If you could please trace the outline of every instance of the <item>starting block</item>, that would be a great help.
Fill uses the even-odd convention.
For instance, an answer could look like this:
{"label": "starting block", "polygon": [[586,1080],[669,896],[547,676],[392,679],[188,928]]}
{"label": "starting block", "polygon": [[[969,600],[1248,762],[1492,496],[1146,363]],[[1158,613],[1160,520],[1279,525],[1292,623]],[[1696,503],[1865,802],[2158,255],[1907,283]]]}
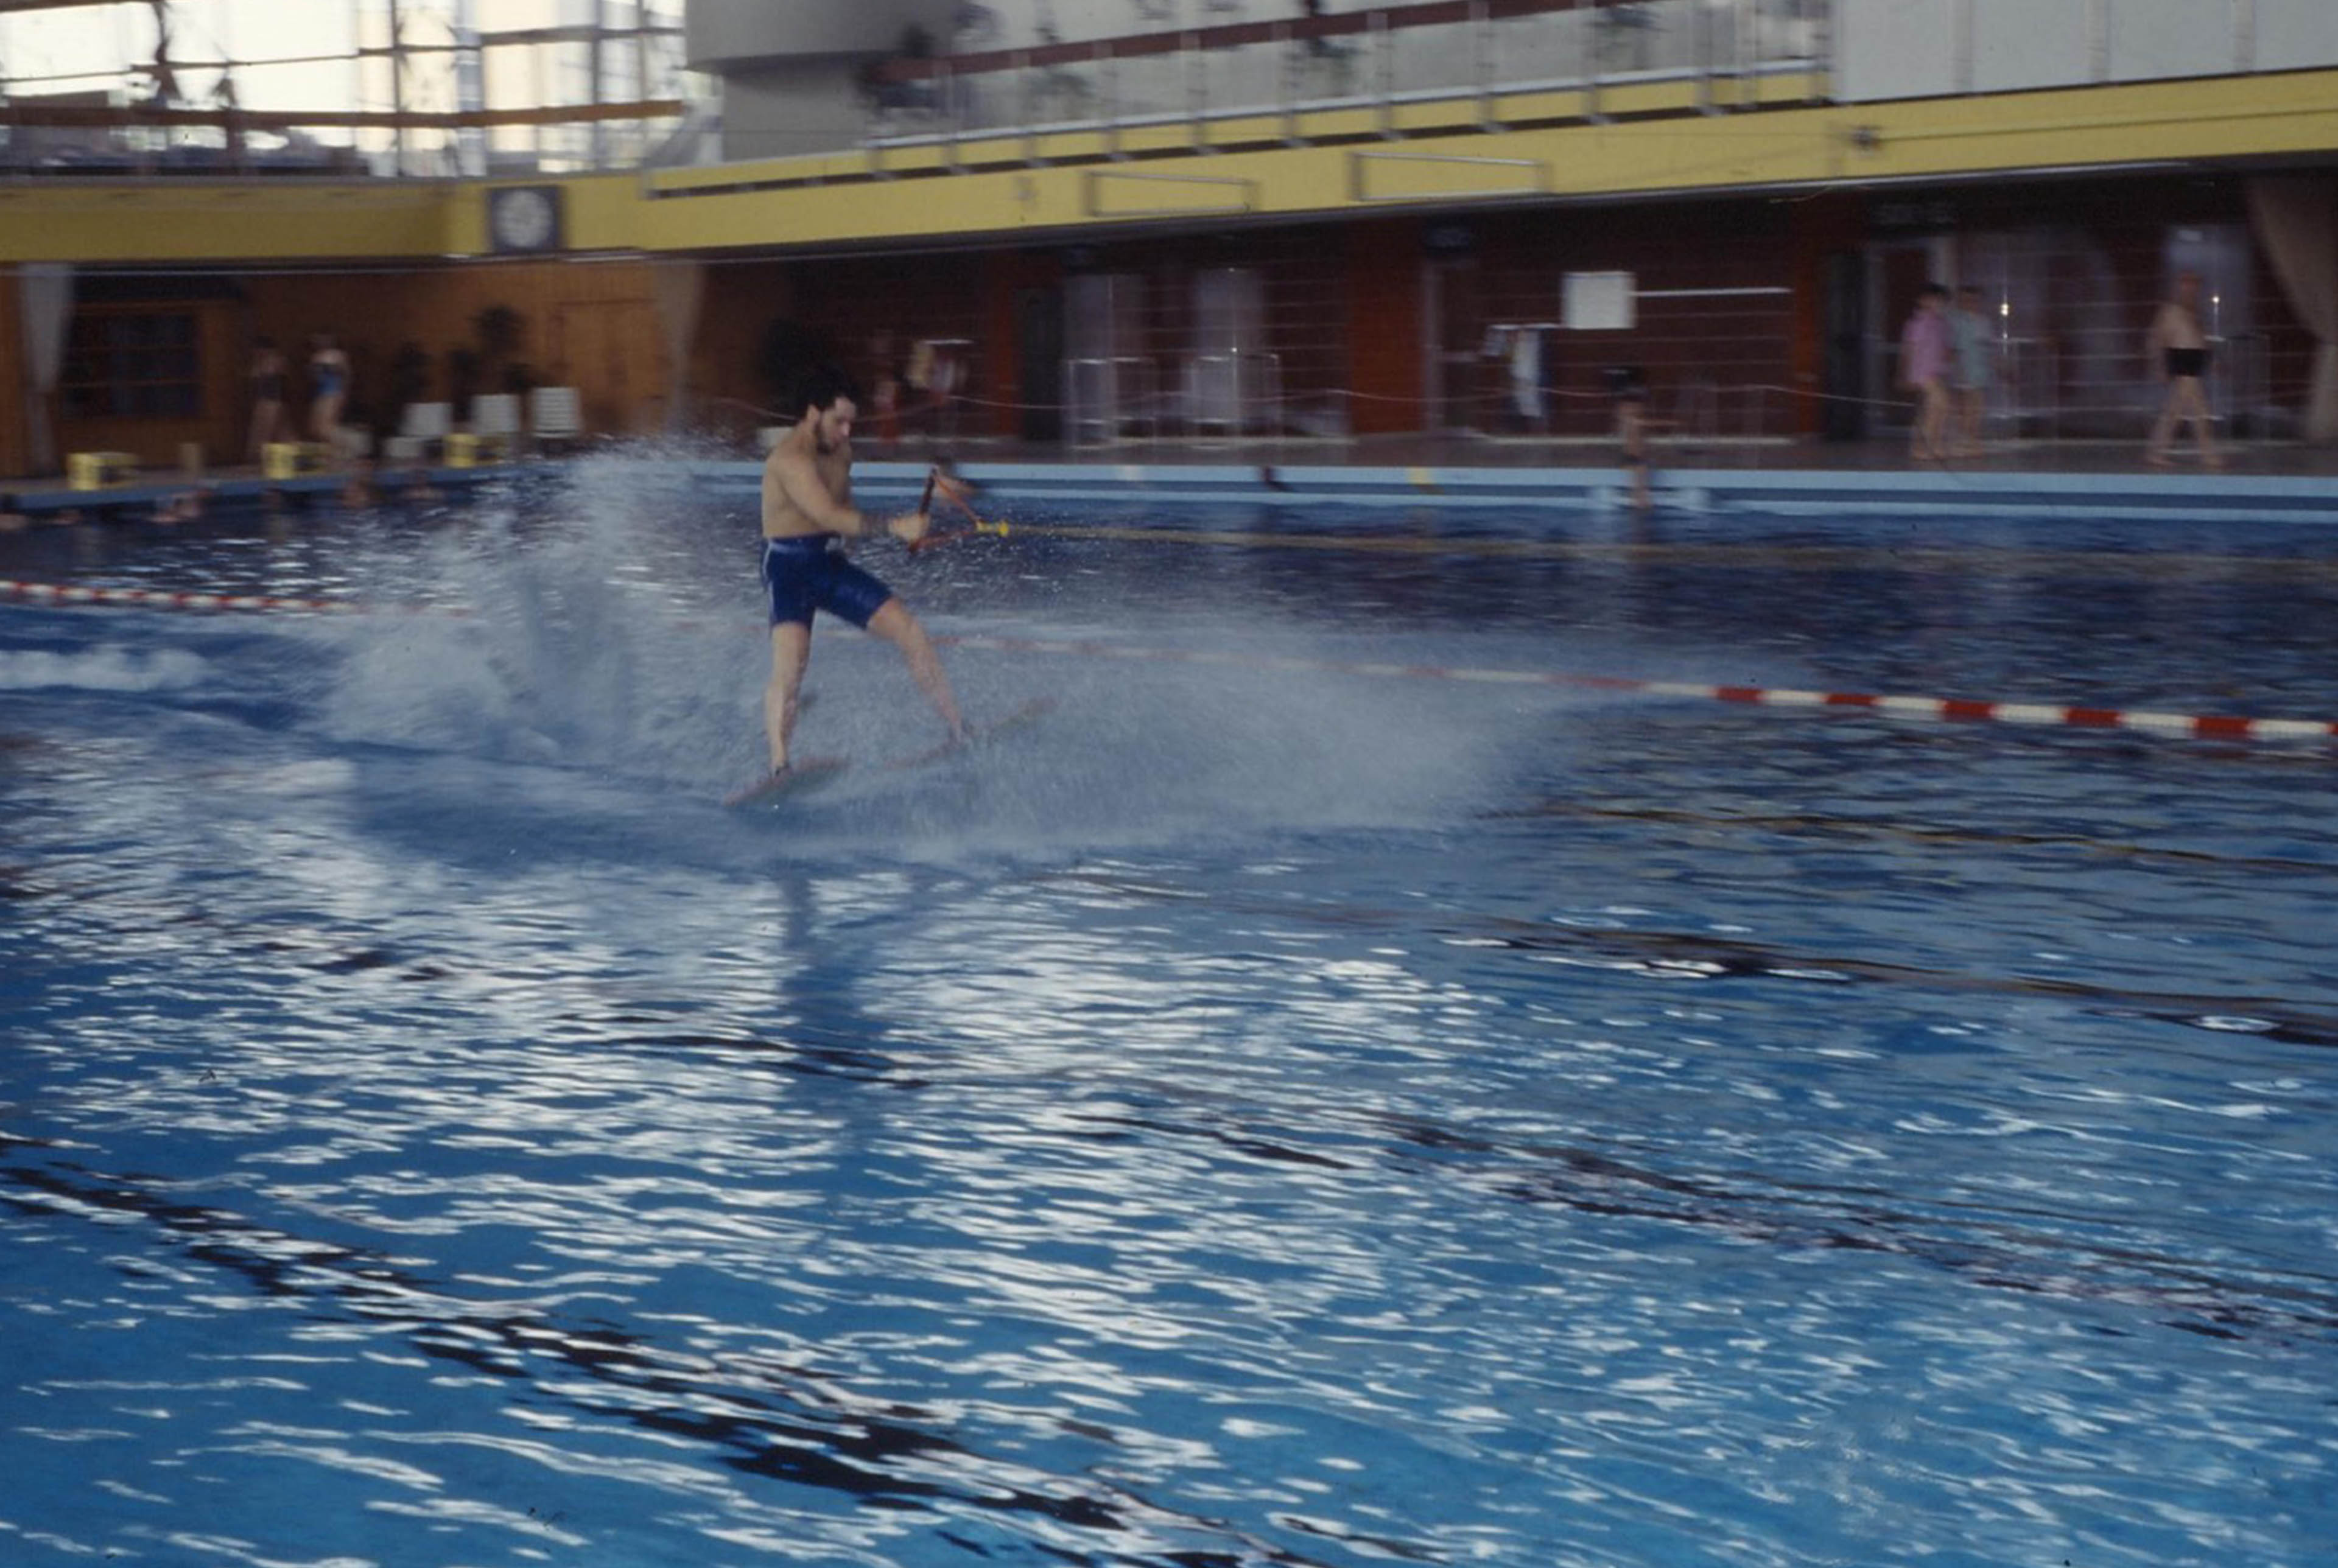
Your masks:
{"label": "starting block", "polygon": [[95,490],[134,478],[140,465],[134,454],[114,451],[74,452],[68,456],[68,488],[77,491]]}
{"label": "starting block", "polygon": [[270,443],[262,447],[263,476],[272,480],[289,479],[324,471],[328,466],[329,448],[319,443]]}

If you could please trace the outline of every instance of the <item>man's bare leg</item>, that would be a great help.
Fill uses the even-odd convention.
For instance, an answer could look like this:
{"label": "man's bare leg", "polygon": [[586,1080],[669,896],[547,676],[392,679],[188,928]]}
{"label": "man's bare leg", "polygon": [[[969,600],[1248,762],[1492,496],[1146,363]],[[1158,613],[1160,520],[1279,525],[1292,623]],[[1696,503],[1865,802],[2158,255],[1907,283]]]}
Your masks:
{"label": "man's bare leg", "polygon": [[772,671],[764,696],[764,713],[771,769],[775,774],[788,767],[790,741],[799,709],[799,692],[810,650],[810,626],[804,622],[784,622],[771,626]]}
{"label": "man's bare leg", "polygon": [[900,651],[917,684],[955,739],[962,739],[968,733],[945,671],[922,625],[898,598],[889,599],[868,622],[867,631],[894,644]]}
{"label": "man's bare leg", "polygon": [[1911,430],[1910,456],[1912,461],[1940,461],[1948,456],[1943,439],[1948,420],[1948,411],[1945,389],[1936,381],[1928,381],[1919,388],[1919,407]]}
{"label": "man's bare leg", "polygon": [[2216,448],[2213,433],[2213,416],[2208,405],[2203,382],[2198,377],[2186,377],[2182,385],[2185,407],[2192,422],[2201,462],[2207,467],[2222,467],[2223,460]]}
{"label": "man's bare leg", "polygon": [[2170,379],[2161,407],[2147,438],[2145,459],[2150,465],[2162,467],[2170,466],[2168,453],[2180,423],[2180,411],[2182,405],[2182,378]]}

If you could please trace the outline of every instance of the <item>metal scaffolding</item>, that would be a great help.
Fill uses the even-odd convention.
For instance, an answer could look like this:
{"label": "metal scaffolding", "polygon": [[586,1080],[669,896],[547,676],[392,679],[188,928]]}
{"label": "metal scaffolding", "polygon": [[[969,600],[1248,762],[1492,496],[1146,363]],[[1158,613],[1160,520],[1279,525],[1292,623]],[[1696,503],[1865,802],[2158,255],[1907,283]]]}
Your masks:
{"label": "metal scaffolding", "polygon": [[651,162],[685,120],[680,0],[348,0],[345,6],[262,7],[254,0],[0,0],[0,170],[10,175],[319,173],[434,177],[575,172]]}

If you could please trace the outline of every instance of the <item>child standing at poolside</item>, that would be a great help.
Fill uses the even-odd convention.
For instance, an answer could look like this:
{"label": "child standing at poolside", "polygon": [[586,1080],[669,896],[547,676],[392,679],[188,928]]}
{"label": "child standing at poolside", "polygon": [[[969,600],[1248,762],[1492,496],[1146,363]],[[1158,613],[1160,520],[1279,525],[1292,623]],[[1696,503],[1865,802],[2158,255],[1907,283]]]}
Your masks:
{"label": "child standing at poolside", "polygon": [[1917,394],[1918,405],[1911,433],[1911,460],[1936,460],[1948,456],[1944,443],[1950,411],[1947,382],[1950,348],[1945,309],[1948,290],[1937,283],[1927,283],[1919,294],[1917,306],[1904,325],[1901,345],[1900,380],[1901,387]]}
{"label": "child standing at poolside", "polygon": [[1990,385],[1993,379],[1989,323],[1983,312],[1981,289],[1968,284],[1958,289],[1956,307],[1948,315],[1954,368],[1954,393],[1957,430],[1956,456],[1979,456],[1982,450],[1981,434]]}

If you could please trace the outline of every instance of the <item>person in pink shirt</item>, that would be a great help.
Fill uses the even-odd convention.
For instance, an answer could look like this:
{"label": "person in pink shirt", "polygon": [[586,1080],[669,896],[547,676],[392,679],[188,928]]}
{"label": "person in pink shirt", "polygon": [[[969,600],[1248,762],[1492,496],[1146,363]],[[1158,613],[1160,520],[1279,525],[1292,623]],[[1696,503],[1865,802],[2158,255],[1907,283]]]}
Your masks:
{"label": "person in pink shirt", "polygon": [[1916,307],[1904,326],[1901,343],[1900,381],[1902,387],[1917,394],[1919,404],[1911,438],[1911,456],[1914,461],[1936,460],[1947,455],[1943,440],[1950,407],[1947,375],[1951,356],[1951,342],[1946,314],[1948,292],[1940,284],[1929,283],[1920,290]]}

